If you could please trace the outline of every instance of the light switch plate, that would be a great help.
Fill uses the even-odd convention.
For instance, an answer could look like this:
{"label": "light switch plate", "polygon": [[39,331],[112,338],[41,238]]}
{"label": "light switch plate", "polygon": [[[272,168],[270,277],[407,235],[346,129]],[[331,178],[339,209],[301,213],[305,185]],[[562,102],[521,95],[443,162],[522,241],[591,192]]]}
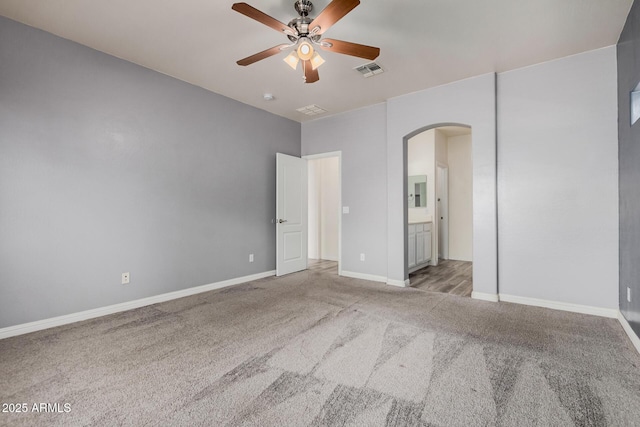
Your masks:
{"label": "light switch plate", "polygon": [[348,206],[343,206],[342,211],[343,214],[349,214],[350,210]]}

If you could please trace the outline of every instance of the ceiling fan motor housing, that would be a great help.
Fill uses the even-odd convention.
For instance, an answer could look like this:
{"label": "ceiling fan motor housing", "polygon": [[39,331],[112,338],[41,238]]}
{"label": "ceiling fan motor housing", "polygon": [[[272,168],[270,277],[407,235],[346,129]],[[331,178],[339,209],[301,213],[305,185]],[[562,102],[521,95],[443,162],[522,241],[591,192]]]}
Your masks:
{"label": "ceiling fan motor housing", "polygon": [[[299,0],[294,3],[295,9],[300,16],[291,20],[288,24],[298,35],[300,37],[307,37],[317,42],[320,38],[320,35],[309,35],[309,25],[313,20],[307,16],[313,9],[313,5],[311,1],[307,0]],[[296,42],[298,38],[291,35],[287,35],[291,42]]]}
{"label": "ceiling fan motor housing", "polygon": [[294,4],[295,9],[301,17],[309,16],[308,15],[313,9],[313,5],[311,1],[307,0],[297,0]]}
{"label": "ceiling fan motor housing", "polygon": [[[309,32],[309,25],[312,21],[312,18],[306,17],[300,17],[292,19],[288,24],[289,28],[290,26],[298,36],[301,37],[307,36]],[[294,35],[286,34],[290,41],[295,42],[298,40],[298,37],[292,36]]]}

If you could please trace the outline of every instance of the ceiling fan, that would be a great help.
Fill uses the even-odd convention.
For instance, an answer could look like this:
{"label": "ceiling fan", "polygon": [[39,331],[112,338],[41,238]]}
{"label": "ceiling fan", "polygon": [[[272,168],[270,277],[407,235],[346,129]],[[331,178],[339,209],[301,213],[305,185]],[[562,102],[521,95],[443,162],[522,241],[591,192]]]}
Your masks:
{"label": "ceiling fan", "polygon": [[237,65],[246,66],[277,54],[290,48],[296,48],[283,60],[295,70],[299,62],[302,62],[305,83],[312,83],[320,80],[317,69],[325,60],[319,55],[314,46],[318,47],[323,50],[373,60],[378,57],[380,52],[380,48],[332,39],[322,39],[323,33],[339,20],[360,4],[360,0],[333,0],[318,16],[313,19],[308,16],[314,6],[310,0],[295,0],[294,7],[300,16],[285,24],[245,3],[234,3],[231,9],[285,34],[291,43],[279,45],[237,61]]}

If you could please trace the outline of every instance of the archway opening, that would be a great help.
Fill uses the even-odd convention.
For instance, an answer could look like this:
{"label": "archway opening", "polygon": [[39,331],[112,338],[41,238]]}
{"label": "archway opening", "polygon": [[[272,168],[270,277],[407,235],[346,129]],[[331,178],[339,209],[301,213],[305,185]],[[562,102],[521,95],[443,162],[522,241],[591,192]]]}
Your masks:
{"label": "archway opening", "polygon": [[422,290],[470,297],[473,289],[473,166],[471,126],[452,123],[443,123],[428,126],[411,133],[404,138],[405,166],[404,180],[405,196],[405,265],[411,287]]}

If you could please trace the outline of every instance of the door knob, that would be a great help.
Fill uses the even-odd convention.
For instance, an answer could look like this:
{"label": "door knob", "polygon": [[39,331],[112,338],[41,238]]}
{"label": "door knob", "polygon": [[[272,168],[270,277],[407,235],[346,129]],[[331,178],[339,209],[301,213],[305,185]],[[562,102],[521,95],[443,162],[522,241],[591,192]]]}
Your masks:
{"label": "door knob", "polygon": [[281,223],[287,222],[287,220],[279,219],[278,222]]}

